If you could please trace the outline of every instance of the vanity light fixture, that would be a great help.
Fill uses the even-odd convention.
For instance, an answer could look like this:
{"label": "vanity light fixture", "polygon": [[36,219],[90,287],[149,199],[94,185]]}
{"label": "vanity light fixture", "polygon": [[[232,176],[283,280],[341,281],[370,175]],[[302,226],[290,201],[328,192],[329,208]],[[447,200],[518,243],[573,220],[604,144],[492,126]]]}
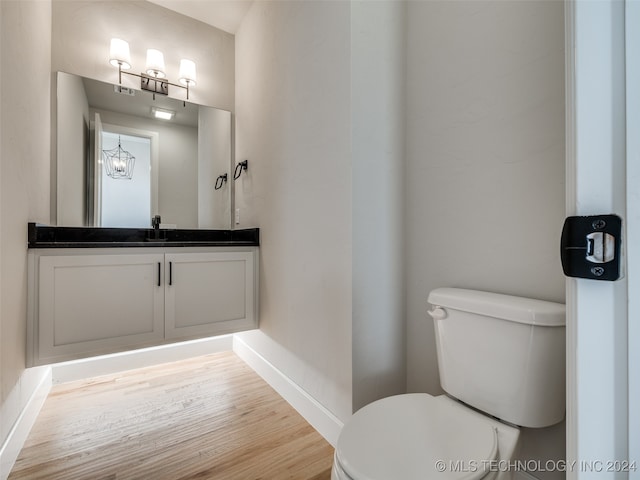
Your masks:
{"label": "vanity light fixture", "polygon": [[164,58],[163,53],[158,50],[154,49],[147,49],[146,71],[147,75],[151,76],[155,78],[166,78],[165,69]]}
{"label": "vanity light fixture", "polygon": [[121,147],[120,135],[118,138],[118,147],[111,149],[103,150],[102,155],[107,175],[115,179],[131,179],[132,177],[135,164],[135,158],[132,154]]}
{"label": "vanity light fixture", "polygon": [[181,59],[180,65],[179,76],[179,82],[187,87],[191,85],[196,86],[196,67],[195,63],[191,60],[185,59]]}
{"label": "vanity light fixture", "polygon": [[153,107],[151,109],[152,115],[153,113],[154,118],[158,119],[167,120],[172,120],[175,114],[175,111]]}
{"label": "vanity light fixture", "polygon": [[110,46],[110,63],[114,66],[118,66],[122,70],[127,70],[131,68],[131,64],[129,46],[127,42],[123,40],[116,38],[112,38]]}
{"label": "vanity light fixture", "polygon": [[134,76],[141,79],[141,89],[152,92],[155,100],[155,93],[164,95],[168,95],[168,89],[169,85],[186,89],[186,99],[189,100],[189,88],[196,85],[196,65],[192,60],[184,59],[180,60],[179,80],[180,84],[172,83],[165,79],[166,75],[165,68],[164,57],[161,51],[154,49],[147,49],[147,58],[146,73],[137,74],[125,71],[131,68],[131,64],[129,46],[127,42],[117,38],[111,39],[110,54],[110,62],[113,66],[117,66],[119,70],[119,83],[122,84],[122,74]]}

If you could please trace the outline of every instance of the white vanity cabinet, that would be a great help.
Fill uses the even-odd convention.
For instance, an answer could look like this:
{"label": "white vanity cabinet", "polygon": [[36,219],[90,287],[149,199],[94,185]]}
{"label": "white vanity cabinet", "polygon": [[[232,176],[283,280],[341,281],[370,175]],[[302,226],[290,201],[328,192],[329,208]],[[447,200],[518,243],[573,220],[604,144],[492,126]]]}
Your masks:
{"label": "white vanity cabinet", "polygon": [[105,353],[131,346],[161,341],[164,337],[164,286],[157,286],[165,256],[157,254],[118,255],[67,255],[39,256],[38,296],[37,301],[38,320],[37,339],[38,364],[100,353]]}
{"label": "white vanity cabinet", "polygon": [[151,248],[58,248],[29,250],[28,365],[33,366],[110,353],[183,340],[241,331],[257,327],[257,247],[155,247]]}
{"label": "white vanity cabinet", "polygon": [[210,252],[208,253],[174,253],[165,255],[165,335],[167,339],[178,339],[226,333],[253,328],[256,324],[253,313],[255,293],[254,288],[254,265],[252,252]]}

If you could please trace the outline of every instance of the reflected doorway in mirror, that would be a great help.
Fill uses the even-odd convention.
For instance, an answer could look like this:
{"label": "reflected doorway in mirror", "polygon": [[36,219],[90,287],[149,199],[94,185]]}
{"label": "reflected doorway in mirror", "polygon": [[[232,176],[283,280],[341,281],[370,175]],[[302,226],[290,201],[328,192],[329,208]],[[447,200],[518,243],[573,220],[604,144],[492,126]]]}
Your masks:
{"label": "reflected doorway in mirror", "polygon": [[[95,112],[91,127],[92,155],[88,157],[87,179],[87,198],[89,218],[87,224],[98,227],[150,227],[151,212],[157,212],[158,198],[158,163],[159,137],[158,132],[127,127],[103,122],[100,114]],[[117,149],[118,145],[136,158],[131,179],[124,181],[109,175],[110,170],[105,166],[103,151]]]}
{"label": "reflected doorway in mirror", "polygon": [[149,221],[151,217],[151,138],[132,135],[124,135],[103,130],[101,143],[103,147],[103,152],[120,148],[136,158],[129,181],[123,181],[119,178],[112,175],[104,162],[100,173],[101,177],[101,211],[99,216],[102,227],[137,227]]}

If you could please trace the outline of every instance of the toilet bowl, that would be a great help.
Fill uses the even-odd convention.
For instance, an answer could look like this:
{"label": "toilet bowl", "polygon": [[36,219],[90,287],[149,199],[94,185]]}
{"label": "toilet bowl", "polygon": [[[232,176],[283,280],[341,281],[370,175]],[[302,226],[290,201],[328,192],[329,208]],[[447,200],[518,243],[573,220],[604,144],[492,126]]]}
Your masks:
{"label": "toilet bowl", "polygon": [[519,435],[519,429],[479,413],[444,395],[434,396],[421,393],[389,397],[365,406],[352,417],[341,433],[335,453],[331,480],[426,479],[432,478],[473,480],[480,479],[497,479],[501,460],[512,457]]}
{"label": "toilet bowl", "polygon": [[421,393],[397,395],[373,402],[356,412],[344,426],[337,442],[331,480],[427,480],[431,479],[464,480],[505,480],[513,478],[510,469],[518,443],[520,430],[517,425],[537,428],[556,424],[564,418],[564,304],[461,289],[436,289],[428,296],[434,323],[441,384],[447,394],[437,396]]}

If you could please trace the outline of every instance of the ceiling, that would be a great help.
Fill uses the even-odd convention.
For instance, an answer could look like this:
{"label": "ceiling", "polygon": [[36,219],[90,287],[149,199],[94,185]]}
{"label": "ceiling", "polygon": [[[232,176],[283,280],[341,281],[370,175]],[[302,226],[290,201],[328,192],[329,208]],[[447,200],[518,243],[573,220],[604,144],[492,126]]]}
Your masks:
{"label": "ceiling", "polygon": [[254,0],[149,0],[150,2],[161,6],[203,22],[227,32],[235,35],[241,22]]}

